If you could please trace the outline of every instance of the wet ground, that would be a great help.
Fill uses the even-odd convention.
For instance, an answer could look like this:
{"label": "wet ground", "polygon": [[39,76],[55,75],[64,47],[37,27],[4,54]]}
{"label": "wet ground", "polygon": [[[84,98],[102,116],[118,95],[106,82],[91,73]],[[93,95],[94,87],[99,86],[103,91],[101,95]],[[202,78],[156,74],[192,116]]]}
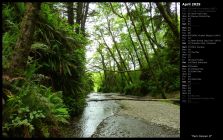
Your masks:
{"label": "wet ground", "polygon": [[75,118],[73,125],[74,130],[72,136],[73,137],[179,137],[179,130],[173,128],[168,126],[158,124],[151,122],[146,121],[138,117],[128,115],[120,113],[121,107],[118,101],[113,100],[103,101],[96,101],[94,100],[108,99],[111,95],[115,95],[115,93],[104,94],[96,93],[89,94],[87,99],[88,103],[83,113],[79,118]]}
{"label": "wet ground", "polygon": [[[113,115],[117,112],[120,107],[115,101],[89,101],[88,103],[88,100],[92,100],[92,99],[96,100],[105,99],[106,97],[105,95],[98,93],[92,93],[88,95],[87,101],[87,105],[84,110],[83,114],[78,118],[74,118],[73,122],[74,128],[75,129],[74,132],[73,136],[76,137],[91,137],[94,133],[96,130],[98,125],[106,118]],[[110,94],[106,95],[109,96],[109,95]]]}
{"label": "wet ground", "polygon": [[179,137],[179,135],[178,131],[173,129],[166,126],[163,126],[152,123],[149,123],[134,117],[125,115],[119,116],[120,115],[115,115],[105,119],[99,126],[97,130],[92,137]]}

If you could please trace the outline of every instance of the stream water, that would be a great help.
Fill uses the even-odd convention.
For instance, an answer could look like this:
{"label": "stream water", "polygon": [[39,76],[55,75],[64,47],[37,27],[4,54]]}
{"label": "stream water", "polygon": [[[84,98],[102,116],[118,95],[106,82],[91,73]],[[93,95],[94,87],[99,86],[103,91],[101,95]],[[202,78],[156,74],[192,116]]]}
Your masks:
{"label": "stream water", "polygon": [[87,100],[87,105],[84,110],[82,116],[81,114],[80,118],[76,118],[75,126],[76,131],[75,132],[76,137],[91,137],[96,130],[97,126],[106,118],[110,116],[114,115],[114,113],[118,111],[119,107],[119,105],[114,101],[92,101],[88,102],[88,100],[93,100],[91,99],[98,100],[103,99],[110,95],[110,93],[108,94],[92,93],[90,94],[89,94],[86,100]]}
{"label": "stream water", "polygon": [[100,93],[90,93],[87,98],[87,105],[84,110],[82,115],[74,119],[72,125],[72,129],[73,131],[70,137],[179,137],[179,131],[165,126],[161,126],[153,123],[146,122],[138,118],[126,115],[121,115],[117,113],[121,107],[116,101],[112,100],[100,101],[96,101],[107,98],[115,93],[104,94]]}

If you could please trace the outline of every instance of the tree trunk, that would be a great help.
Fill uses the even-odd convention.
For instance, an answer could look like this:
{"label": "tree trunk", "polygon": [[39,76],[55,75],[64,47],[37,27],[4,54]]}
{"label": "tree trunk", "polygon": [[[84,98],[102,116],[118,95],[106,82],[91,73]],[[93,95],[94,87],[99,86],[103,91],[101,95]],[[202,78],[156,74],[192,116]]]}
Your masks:
{"label": "tree trunk", "polygon": [[84,11],[83,16],[81,22],[81,30],[83,35],[85,35],[85,25],[88,13],[89,6],[89,2],[87,3],[85,3]]}
{"label": "tree trunk", "polygon": [[126,47],[127,52],[128,51],[131,61],[133,65],[134,71],[136,67],[136,65],[135,60],[132,54],[132,53],[128,47]]}
{"label": "tree trunk", "polygon": [[[144,19],[141,15],[141,13],[138,15],[140,20],[142,23],[142,27],[145,33],[148,40],[149,41],[152,48],[155,54],[157,55],[157,50],[155,48],[153,43],[158,44],[156,43],[158,42],[155,43],[155,42],[149,34],[145,25]],[[135,9],[137,10],[138,9],[136,5],[134,4]],[[141,3],[140,6],[142,6]]]}
{"label": "tree trunk", "polygon": [[177,6],[177,2],[175,2],[175,13],[176,11],[175,18],[176,25],[178,28],[178,18],[177,9],[178,11]]}
{"label": "tree trunk", "polygon": [[126,19],[121,12],[121,15],[116,12],[113,8],[112,4],[110,3],[109,2],[112,12],[118,16],[119,17],[124,19],[125,24],[127,28],[130,39],[133,46],[133,48],[135,52],[136,56],[140,66],[140,69],[143,67],[141,61],[139,57],[138,52],[133,40],[131,35],[129,26],[128,25]]}
{"label": "tree trunk", "polygon": [[[149,8],[150,15],[150,19],[152,30],[152,31],[154,38],[155,42],[157,42],[155,29],[154,28],[153,18],[152,13],[152,5],[150,1],[150,10]],[[157,47],[161,48],[163,46],[159,45]]]}
{"label": "tree trunk", "polygon": [[[153,70],[153,69],[150,64],[149,59],[147,55],[147,53],[142,42],[138,33],[134,22],[132,16],[128,7],[126,3],[125,2],[125,6],[127,10],[127,13],[129,16],[133,26],[138,39],[140,44],[142,48],[143,53],[145,56],[149,69],[152,77],[155,81],[156,85],[158,88],[158,89],[162,89],[159,84],[157,77],[156,78]],[[165,92],[163,92],[163,89],[161,93],[161,94],[164,99],[166,99]]]}
{"label": "tree trunk", "polygon": [[78,35],[80,32],[81,23],[82,17],[83,3],[82,2],[78,2],[77,5],[76,18],[76,23],[80,26],[75,28],[77,29],[75,30]]}
{"label": "tree trunk", "polygon": [[73,6],[73,2],[68,2],[67,5],[68,21],[68,22],[70,25],[74,25],[74,17]]}
{"label": "tree trunk", "polygon": [[39,3],[35,2],[31,3],[30,2],[26,4],[26,11],[22,20],[21,24],[20,35],[17,40],[15,48],[13,54],[12,63],[11,67],[12,73],[19,69],[24,70],[24,69],[26,66],[27,58],[29,54],[33,38],[34,31],[37,17],[40,10],[41,3]]}
{"label": "tree trunk", "polygon": [[[115,57],[113,52],[112,51],[109,47],[104,38],[102,32],[100,32],[101,34],[101,36],[104,42],[106,47],[109,51],[109,52],[111,55],[111,56],[117,65],[119,71],[122,71],[122,68]],[[124,76],[127,81],[127,78],[125,74],[122,74],[122,76]]]}
{"label": "tree trunk", "polygon": [[[118,53],[120,61],[123,65],[125,69],[126,71],[127,69],[126,65],[121,55],[121,53],[119,49],[118,48],[117,43],[111,30],[110,25],[110,20],[109,22],[108,18],[105,19],[107,19],[108,27],[109,32],[112,38],[112,40],[114,44],[114,46]],[[132,83],[132,79],[130,74],[127,72],[130,82]]]}
{"label": "tree trunk", "polygon": [[117,65],[118,69],[118,70],[122,70],[121,66],[120,65],[116,59],[112,51],[107,44],[101,32],[101,36],[104,42],[106,47],[111,55],[111,56]]}
{"label": "tree trunk", "polygon": [[177,40],[178,42],[179,40],[179,36],[180,34],[178,29],[176,25],[178,25],[174,23],[174,20],[176,19],[173,19],[168,11],[170,10],[165,9],[163,5],[162,4],[158,2],[157,4],[156,2],[157,7],[159,10],[164,19],[170,28]]}
{"label": "tree trunk", "polygon": [[133,20],[132,16],[128,7],[126,3],[125,2],[125,6],[127,10],[127,13],[130,18],[130,20],[134,28],[136,35],[141,47],[146,60],[148,65],[149,65],[149,60],[145,49],[140,37],[135,25],[134,21]]}
{"label": "tree trunk", "polygon": [[125,24],[127,28],[130,39],[133,46],[133,48],[136,54],[136,56],[140,66],[140,70],[143,66],[142,63],[139,57],[137,49],[133,40],[130,32],[130,28],[129,28],[126,20],[123,16],[123,18],[125,22]]}
{"label": "tree trunk", "polygon": [[[150,43],[150,45],[151,45],[154,52],[157,57],[157,60],[156,61],[158,66],[161,71],[163,70],[162,63],[160,63],[161,61],[158,53],[154,46],[155,43],[157,46],[162,46],[160,45],[159,44],[159,43],[153,39],[152,38],[149,34],[145,25],[144,18],[140,16],[142,15],[140,13],[139,15],[140,19],[142,23],[142,26],[147,38]],[[136,5],[134,3],[135,9],[138,9]],[[153,26],[153,23],[150,24],[152,24],[151,27],[152,25],[152,30],[154,31]],[[140,6],[142,9],[142,5],[140,2]],[[155,38],[155,33],[153,32],[154,36]],[[151,21],[152,23],[152,20]]]}
{"label": "tree trunk", "polygon": [[101,60],[104,71],[104,78],[106,81],[107,77],[107,71],[105,71],[106,67],[105,63],[104,59],[105,61],[104,56],[101,49],[99,47],[98,51],[101,56],[102,62]]}

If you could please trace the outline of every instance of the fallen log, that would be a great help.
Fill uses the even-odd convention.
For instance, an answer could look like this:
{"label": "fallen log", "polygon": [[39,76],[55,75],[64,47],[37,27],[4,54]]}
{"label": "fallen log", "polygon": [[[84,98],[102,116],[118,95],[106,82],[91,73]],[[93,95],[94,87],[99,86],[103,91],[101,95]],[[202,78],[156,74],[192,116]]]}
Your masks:
{"label": "fallen log", "polygon": [[180,99],[146,99],[132,98],[108,98],[110,99],[106,98],[108,99],[91,99],[87,100],[88,102],[95,101],[102,101],[117,100],[128,100],[143,101],[179,101],[180,103]]}

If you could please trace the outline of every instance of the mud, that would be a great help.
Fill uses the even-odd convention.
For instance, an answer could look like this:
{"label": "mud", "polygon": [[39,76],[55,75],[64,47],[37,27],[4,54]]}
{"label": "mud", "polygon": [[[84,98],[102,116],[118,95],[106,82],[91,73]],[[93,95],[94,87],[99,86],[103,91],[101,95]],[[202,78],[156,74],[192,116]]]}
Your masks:
{"label": "mud", "polygon": [[175,129],[169,127],[156,124],[152,123],[145,122],[145,121],[138,118],[126,115],[118,116],[120,115],[115,115],[107,118],[102,122],[100,124],[97,129],[97,130],[92,137],[138,137],[151,137],[149,138],[158,137],[179,137],[179,131]]}

